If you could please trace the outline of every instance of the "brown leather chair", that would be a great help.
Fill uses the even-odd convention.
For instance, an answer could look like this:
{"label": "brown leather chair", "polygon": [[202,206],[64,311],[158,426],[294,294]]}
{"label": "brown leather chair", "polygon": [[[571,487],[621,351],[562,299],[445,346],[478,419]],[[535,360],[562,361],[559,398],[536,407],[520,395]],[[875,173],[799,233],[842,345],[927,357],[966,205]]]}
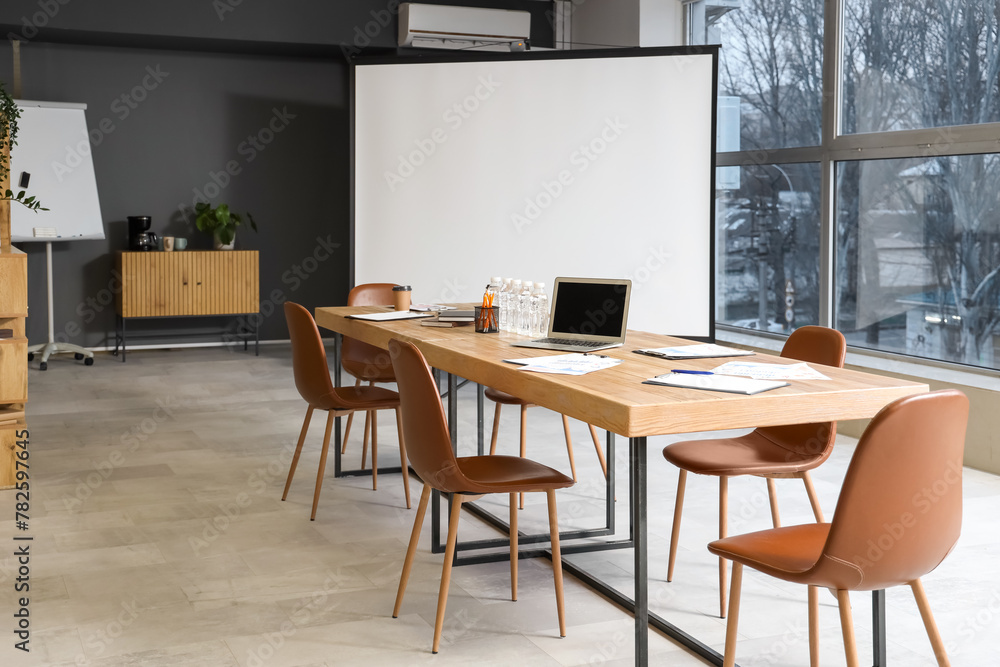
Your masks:
{"label": "brown leather chair", "polygon": [[[527,401],[502,391],[487,387],[484,391],[485,397],[496,403],[491,439],[490,454],[494,455],[496,450],[502,405],[516,405],[520,407],[520,455],[523,459],[526,454],[526,423],[527,409],[535,406]],[[573,449],[567,415],[561,415],[572,476],[575,482],[577,479]],[[596,429],[592,424],[588,424],[597,455],[605,478],[607,477],[607,466],[605,458]],[[523,509],[523,493],[519,501],[519,507]]]}
{"label": "brown leather chair", "polygon": [[[359,386],[353,387],[334,387],[330,375],[324,346],[317,326],[311,314],[299,304],[286,302],[284,308],[292,346],[293,368],[296,387],[308,406],[305,418],[291,463],[282,498],[286,499],[314,410],[325,410],[328,414],[312,505],[311,520],[315,519],[325,468],[330,438],[335,417],[351,415],[356,410],[371,411],[389,409],[396,411],[398,425],[400,400],[398,393],[383,388]],[[406,505],[410,507],[409,481],[402,429],[398,430]],[[377,452],[376,441],[373,434],[373,491],[376,487]]]}
{"label": "brown leather chair", "polygon": [[[376,383],[394,383],[395,378],[387,351],[359,340],[344,336],[341,345],[341,364],[344,370],[355,378],[355,387],[361,386],[366,381],[371,387]],[[394,304],[392,288],[398,286],[393,283],[368,283],[355,286],[348,294],[347,306],[385,305],[390,306]],[[366,411],[365,418],[361,467],[364,468],[366,463],[369,437],[372,432],[376,411]],[[346,453],[347,444],[351,429],[354,414],[348,415],[342,446],[342,454]],[[373,451],[375,446],[373,434]]]}
{"label": "brown leather chair", "polygon": [[[817,467],[829,458],[836,437],[836,422],[818,423],[759,428],[746,435],[730,438],[682,441],[668,445],[663,449],[663,456],[679,468],[679,474],[669,552],[667,580],[672,581],[674,571],[687,473],[719,476],[720,486],[719,537],[724,538],[727,534],[728,477],[750,475],[766,477],[773,526],[781,525],[773,478],[796,477],[803,480],[817,522],[824,522],[824,517],[808,471]],[[782,350],[781,357],[830,366],[843,367],[846,351],[846,341],[840,332],[826,327],[804,326],[794,331],[788,338]],[[727,567],[724,559],[719,560],[720,617],[725,617],[726,603]]]}
{"label": "brown leather chair", "polygon": [[938,566],[954,547],[960,534],[962,507],[962,466],[969,400],[956,389],[902,398],[890,404],[876,416],[862,435],[847,472],[832,522],[782,527],[719,540],[707,545],[711,553],[734,562],[724,665],[734,666],[743,565],[780,579],[808,585],[810,660],[812,667],[819,666],[818,635],[818,587],[836,589],[848,665],[856,667],[858,663],[848,591],[870,591],[908,584],[913,593],[939,666],[950,664],[920,579]]}
{"label": "brown leather chair", "polygon": [[430,370],[420,352],[414,345],[394,339],[388,344],[401,398],[403,431],[411,466],[424,483],[403,567],[392,617],[398,616],[420,535],[425,512],[432,489],[452,494],[452,504],[437,609],[432,651],[438,653],[441,637],[462,504],[490,493],[509,493],[511,593],[512,600],[517,600],[518,530],[515,497],[518,492],[545,492],[547,497],[552,559],[560,636],[566,636],[561,561],[555,491],[573,486],[574,481],[560,472],[528,459],[508,456],[482,456],[456,457],[452,449],[443,407]]}

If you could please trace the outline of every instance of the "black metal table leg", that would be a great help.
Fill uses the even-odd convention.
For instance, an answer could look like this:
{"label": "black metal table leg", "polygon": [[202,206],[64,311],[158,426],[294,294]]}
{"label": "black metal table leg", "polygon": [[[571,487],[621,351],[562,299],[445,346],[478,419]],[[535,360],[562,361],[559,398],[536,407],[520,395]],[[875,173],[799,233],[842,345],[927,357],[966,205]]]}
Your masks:
{"label": "black metal table leg", "polygon": [[887,663],[886,628],[886,619],[885,615],[886,609],[885,590],[883,589],[872,591],[873,618],[872,621],[873,626],[872,630],[873,636],[873,663],[874,667],[885,667]]}
{"label": "black metal table leg", "polygon": [[647,529],[646,486],[647,482],[646,437],[629,438],[631,514],[634,549],[635,664],[643,666],[648,665],[648,639],[649,623],[648,612]]}

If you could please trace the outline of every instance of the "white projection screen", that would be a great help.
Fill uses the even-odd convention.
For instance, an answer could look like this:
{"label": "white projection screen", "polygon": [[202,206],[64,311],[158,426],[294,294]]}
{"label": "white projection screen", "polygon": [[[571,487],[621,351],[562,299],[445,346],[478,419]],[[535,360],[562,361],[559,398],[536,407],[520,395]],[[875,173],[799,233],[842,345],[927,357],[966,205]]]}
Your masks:
{"label": "white projection screen", "polygon": [[628,328],[708,340],[714,338],[714,144],[717,50],[681,47],[618,51],[552,52],[457,59],[437,56],[356,61],[353,71],[353,283],[390,282],[413,285],[413,302],[479,302],[491,275],[545,282],[550,293],[555,276],[629,278],[634,282]]}

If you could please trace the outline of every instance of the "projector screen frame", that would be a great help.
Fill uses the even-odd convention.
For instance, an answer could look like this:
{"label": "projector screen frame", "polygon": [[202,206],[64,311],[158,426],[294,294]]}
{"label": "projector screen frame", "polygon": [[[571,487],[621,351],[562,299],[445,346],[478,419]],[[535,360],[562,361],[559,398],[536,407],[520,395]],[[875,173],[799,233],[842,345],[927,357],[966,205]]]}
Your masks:
{"label": "projector screen frame", "polygon": [[[350,158],[349,247],[349,287],[353,288],[357,283],[357,145],[356,141],[357,109],[357,68],[375,65],[458,64],[462,63],[635,58],[662,56],[711,56],[711,121],[708,190],[705,194],[708,200],[708,246],[707,335],[683,335],[693,340],[715,342],[716,278],[716,241],[715,196],[717,135],[715,130],[717,117],[719,47],[715,45],[641,48],[535,51],[516,53],[479,52],[463,51],[431,52],[403,50],[391,55],[362,55],[351,58],[349,77]],[[668,330],[662,334],[680,335]]]}

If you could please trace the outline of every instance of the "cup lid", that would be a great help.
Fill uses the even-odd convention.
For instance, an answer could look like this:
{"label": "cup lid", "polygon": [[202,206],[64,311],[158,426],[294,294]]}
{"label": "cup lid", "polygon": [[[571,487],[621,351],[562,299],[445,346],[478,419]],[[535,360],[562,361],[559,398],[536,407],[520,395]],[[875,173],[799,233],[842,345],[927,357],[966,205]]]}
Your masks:
{"label": "cup lid", "polygon": [[412,291],[411,286],[407,285],[397,285],[392,288],[393,291]]}

